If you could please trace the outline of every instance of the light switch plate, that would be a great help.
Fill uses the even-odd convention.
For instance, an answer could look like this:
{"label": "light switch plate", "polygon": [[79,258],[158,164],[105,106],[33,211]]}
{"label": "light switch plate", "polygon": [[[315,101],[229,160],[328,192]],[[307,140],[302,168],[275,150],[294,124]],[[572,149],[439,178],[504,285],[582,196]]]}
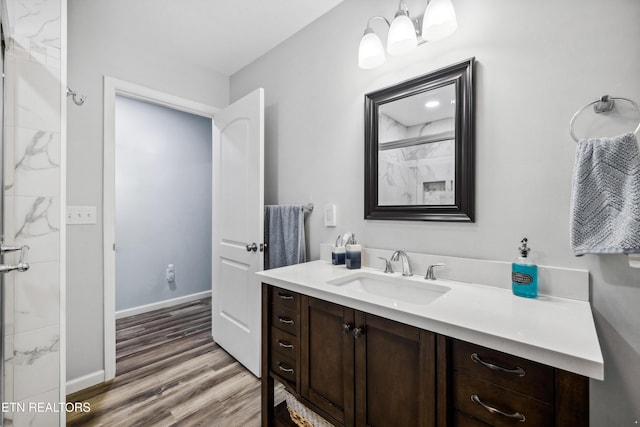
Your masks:
{"label": "light switch plate", "polygon": [[95,206],[67,206],[66,221],[67,225],[81,225],[96,224],[97,220],[96,215],[97,215],[97,211]]}
{"label": "light switch plate", "polygon": [[325,227],[335,227],[336,225],[336,208],[335,204],[329,203],[324,206],[324,223]]}

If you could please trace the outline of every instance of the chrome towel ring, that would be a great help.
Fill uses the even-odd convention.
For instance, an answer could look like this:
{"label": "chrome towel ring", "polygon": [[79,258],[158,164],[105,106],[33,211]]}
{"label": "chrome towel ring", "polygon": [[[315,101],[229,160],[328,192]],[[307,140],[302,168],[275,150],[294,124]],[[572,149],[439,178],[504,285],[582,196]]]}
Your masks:
{"label": "chrome towel ring", "polygon": [[[574,114],[570,121],[570,135],[574,141],[579,142],[579,139],[575,136],[574,129],[574,123],[576,119],[584,110],[593,105],[594,113],[605,113],[612,110],[615,102],[613,101],[618,100],[625,101],[631,103],[634,107],[640,111],[640,105],[630,99],[622,97],[611,97],[608,95],[604,95],[599,99],[585,105]],[[636,134],[640,131],[640,122],[633,132]]]}

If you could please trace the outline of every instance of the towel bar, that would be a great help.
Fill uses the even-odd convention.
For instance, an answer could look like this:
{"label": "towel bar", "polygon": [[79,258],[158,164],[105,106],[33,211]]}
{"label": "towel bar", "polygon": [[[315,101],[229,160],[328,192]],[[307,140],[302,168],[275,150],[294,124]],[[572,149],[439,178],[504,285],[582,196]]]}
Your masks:
{"label": "towel bar", "polygon": [[[616,100],[622,100],[631,103],[634,107],[640,111],[640,105],[630,99],[621,97],[611,97],[608,95],[604,95],[598,100],[588,103],[578,110],[573,116],[570,121],[570,135],[574,141],[579,142],[579,140],[574,133],[574,123],[576,119],[584,110],[593,105],[594,111],[596,113],[605,113],[612,110]],[[640,130],[640,122],[633,132],[636,135]]]}

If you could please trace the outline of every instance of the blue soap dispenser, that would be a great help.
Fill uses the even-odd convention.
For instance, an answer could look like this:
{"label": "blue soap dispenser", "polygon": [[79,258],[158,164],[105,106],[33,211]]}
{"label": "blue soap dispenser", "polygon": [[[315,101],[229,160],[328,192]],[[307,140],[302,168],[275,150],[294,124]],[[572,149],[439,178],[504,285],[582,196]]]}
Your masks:
{"label": "blue soap dispenser", "polygon": [[346,248],[345,264],[347,269],[361,269],[361,255],[362,249],[361,245],[357,244],[354,233],[345,248]]}
{"label": "blue soap dispenser", "polygon": [[528,240],[526,237],[521,240],[521,245],[518,249],[520,254],[516,261],[512,263],[512,290],[514,295],[529,298],[536,298],[538,291],[538,269],[531,259],[528,255],[530,249],[527,245]]}
{"label": "blue soap dispenser", "polygon": [[332,248],[332,252],[331,256],[333,265],[345,265],[345,247],[343,244],[343,235],[338,235],[335,244]]}

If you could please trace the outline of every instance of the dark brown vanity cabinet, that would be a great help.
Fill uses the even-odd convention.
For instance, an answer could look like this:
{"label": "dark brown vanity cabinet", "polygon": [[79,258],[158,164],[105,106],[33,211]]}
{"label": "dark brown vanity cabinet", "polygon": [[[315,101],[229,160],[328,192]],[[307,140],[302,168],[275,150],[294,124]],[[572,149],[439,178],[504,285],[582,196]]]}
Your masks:
{"label": "dark brown vanity cabinet", "polygon": [[[287,425],[284,421],[278,420],[273,411],[273,377],[285,384],[288,390],[309,407],[337,426],[360,427],[411,427],[435,425],[435,334],[336,304],[272,287],[264,286],[263,291],[263,307],[269,311],[262,316],[268,322],[263,327],[263,349],[269,357],[263,359],[263,367],[268,367],[263,379],[263,413],[263,425]],[[300,309],[296,315],[283,309],[282,296]],[[284,336],[287,350],[292,350],[294,357],[287,357],[282,350],[283,333],[291,333]],[[287,348],[299,344],[298,351]]]}
{"label": "dark brown vanity cabinet", "polygon": [[432,426],[435,421],[435,338],[434,334],[386,319],[317,299],[302,297],[301,370],[301,395],[343,425],[360,427],[395,426],[399,427]]}
{"label": "dark brown vanity cabinet", "polygon": [[277,376],[280,381],[295,389],[300,377],[299,352],[300,318],[300,295],[294,292],[287,291],[273,286],[270,290],[270,312],[271,316],[269,328],[269,342],[268,346],[269,360],[269,368],[273,374]]}
{"label": "dark brown vanity cabinet", "polygon": [[362,335],[355,342],[355,390],[356,426],[361,427],[408,426],[434,426],[436,418],[435,407],[436,400],[435,377],[435,334],[410,326],[369,314],[355,311],[355,326],[363,329]]}
{"label": "dark brown vanity cabinet", "polygon": [[587,427],[589,407],[588,378],[473,344],[454,339],[336,304],[263,284],[263,333],[262,426],[294,426],[286,410],[274,411],[273,380],[277,379],[300,401],[336,426],[357,427],[433,427],[483,427],[492,426]]}
{"label": "dark brown vanity cabinet", "polygon": [[589,396],[588,378],[528,360],[480,346],[438,335],[438,426],[466,427],[509,426],[519,425],[545,427],[557,426],[588,427]]}
{"label": "dark brown vanity cabinet", "polygon": [[330,416],[339,423],[346,426],[354,426],[354,357],[355,339],[351,332],[354,321],[354,310],[335,304],[303,296],[301,319],[302,324],[301,343],[301,386],[300,393],[303,397]]}

